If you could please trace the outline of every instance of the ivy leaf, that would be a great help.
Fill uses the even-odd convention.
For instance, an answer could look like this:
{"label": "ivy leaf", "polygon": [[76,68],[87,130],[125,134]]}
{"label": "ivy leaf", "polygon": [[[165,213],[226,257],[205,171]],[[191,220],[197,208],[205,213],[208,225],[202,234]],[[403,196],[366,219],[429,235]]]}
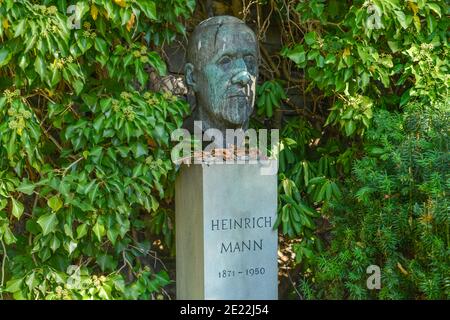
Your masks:
{"label": "ivy leaf", "polygon": [[413,22],[415,27],[418,33],[419,31],[420,33],[421,27],[421,23],[420,18],[416,15],[414,15],[413,18]]}
{"label": "ivy leaf", "polygon": [[77,247],[78,243],[72,240],[68,243],[64,243],[66,244],[64,246],[67,251],[70,256]]}
{"label": "ivy leaf", "polygon": [[157,70],[160,76],[162,76],[166,75],[167,71],[167,68],[165,63],[161,58],[156,52],[151,52],[148,54],[149,62],[153,68],[154,67]]}
{"label": "ivy leaf", "polygon": [[306,59],[306,54],[303,45],[298,45],[293,48],[293,49],[288,51],[286,55],[286,56],[297,64],[302,64]]}
{"label": "ivy leaf", "polygon": [[148,75],[144,70],[142,67],[136,69],[137,75],[138,80],[141,85],[144,87],[148,79]]}
{"label": "ivy leaf", "polygon": [[[15,243],[17,240],[13,233],[11,232],[10,228],[6,225],[4,225],[3,234],[3,239],[4,239],[6,244],[9,245]],[[2,228],[0,228],[0,235],[2,232]]]}
{"label": "ivy leaf", "polygon": [[4,65],[8,64],[12,57],[12,55],[8,48],[7,47],[3,47],[5,48],[0,49],[0,67],[4,66]]}
{"label": "ivy leaf", "polygon": [[76,4],[75,17],[75,21],[81,21],[83,16],[89,11],[89,6],[87,2],[85,1],[78,1]]}
{"label": "ivy leaf", "polygon": [[92,229],[98,240],[100,242],[102,238],[105,234],[105,229],[103,225],[98,220],[97,222]]}
{"label": "ivy leaf", "polygon": [[35,71],[37,72],[41,79],[42,82],[45,76],[46,70],[46,68],[44,62],[44,61],[40,55],[37,55],[34,65]]}
{"label": "ivy leaf", "polygon": [[136,1],[136,3],[141,9],[148,18],[151,19],[156,20],[157,18],[156,11],[156,7],[155,2],[147,0],[142,0],[140,1]]}
{"label": "ivy leaf", "polygon": [[29,195],[33,194],[34,188],[35,190],[35,185],[27,181],[23,181],[16,189],[18,191],[23,193],[27,195]]}
{"label": "ivy leaf", "polygon": [[108,228],[107,232],[107,236],[109,240],[110,240],[113,245],[115,245],[117,238],[119,234],[119,231],[115,228],[111,227],[113,228]]}
{"label": "ivy leaf", "polygon": [[22,19],[17,25],[15,28],[14,38],[15,38],[23,34],[25,28],[24,28],[26,23],[26,19]]}
{"label": "ivy leaf", "polygon": [[428,15],[426,18],[428,28],[430,33],[434,32],[434,31],[436,28],[436,20],[433,15]]}
{"label": "ivy leaf", "polygon": [[312,50],[308,52],[307,56],[307,60],[310,61],[314,60],[315,59],[320,55],[320,51],[318,50]]}
{"label": "ivy leaf", "polygon": [[162,271],[157,274],[154,275],[155,279],[156,280],[157,280],[160,286],[165,286],[169,284],[170,282],[170,278],[166,271]]}
{"label": "ivy leaf", "polygon": [[408,26],[406,21],[406,17],[404,13],[402,11],[396,10],[394,11],[397,17],[397,19],[402,27],[402,28],[406,29]]}
{"label": "ivy leaf", "polygon": [[60,241],[56,235],[53,235],[53,236],[51,240],[49,245],[51,250],[54,252],[59,248],[61,243],[60,242]]}
{"label": "ivy leaf", "polygon": [[388,41],[388,45],[393,53],[396,53],[400,49],[399,47],[399,43],[396,41]]}
{"label": "ivy leaf", "polygon": [[428,8],[435,12],[439,17],[440,19],[441,17],[441,9],[439,5],[435,3],[427,3]]}
{"label": "ivy leaf", "polygon": [[2,199],[1,201],[0,199],[0,211],[4,209],[6,207],[7,203],[8,203],[6,199]]}
{"label": "ivy leaf", "polygon": [[132,11],[130,10],[122,10],[120,14],[121,16],[121,24],[123,25],[127,24],[129,20],[130,20],[132,15]]}
{"label": "ivy leaf", "polygon": [[25,283],[28,287],[30,291],[37,285],[37,280],[35,276],[35,272],[33,271],[31,274],[26,277]]}
{"label": "ivy leaf", "polygon": [[364,88],[368,86],[366,85],[368,85],[370,81],[370,77],[369,73],[365,72],[363,72],[361,76],[361,87]]}
{"label": "ivy leaf", "polygon": [[88,228],[87,224],[82,224],[78,226],[76,231],[77,233],[77,239],[79,239],[83,237],[87,234],[87,229],[88,231],[87,226]]}
{"label": "ivy leaf", "polygon": [[93,4],[92,3],[90,14],[91,12],[91,15],[94,21],[97,20],[98,12],[98,8]]}
{"label": "ivy leaf", "polygon": [[55,195],[49,199],[48,199],[47,203],[50,208],[55,212],[59,211],[63,205],[63,203],[59,197]]}
{"label": "ivy leaf", "polygon": [[148,151],[148,146],[144,144],[137,142],[139,143],[134,143],[131,147],[131,149],[136,159],[144,155],[147,155]]}
{"label": "ivy leaf", "polygon": [[37,222],[41,227],[43,231],[44,236],[52,232],[54,232],[58,224],[58,220],[56,214],[54,213],[49,213],[40,217],[37,221]]}
{"label": "ivy leaf", "polygon": [[100,37],[96,37],[94,46],[96,50],[104,54],[104,55],[108,55],[108,45],[106,41]]}
{"label": "ivy leaf", "polygon": [[51,255],[51,251],[50,250],[48,247],[44,247],[43,249],[39,251],[38,255],[41,260],[42,258],[42,261],[45,261],[49,259]]}
{"label": "ivy leaf", "polygon": [[330,53],[326,56],[325,60],[325,64],[335,64],[336,62],[336,58],[334,54],[330,54]]}
{"label": "ivy leaf", "polygon": [[319,3],[318,1],[312,1],[311,6],[310,4],[311,9],[316,16],[319,17],[321,16],[325,6],[323,3]]}
{"label": "ivy leaf", "polygon": [[71,238],[73,238],[73,232],[71,226],[68,224],[64,224],[64,231],[65,235],[66,235]]}
{"label": "ivy leaf", "polygon": [[50,82],[50,86],[53,87],[60,82],[61,78],[61,73],[58,69],[54,68],[52,71]]}
{"label": "ivy leaf", "polygon": [[308,32],[305,36],[304,39],[306,43],[310,46],[314,44],[316,41],[316,34],[313,30],[312,32]]}
{"label": "ivy leaf", "polygon": [[73,88],[75,89],[75,93],[78,95],[80,94],[84,86],[83,82],[77,79],[73,83]]}
{"label": "ivy leaf", "polygon": [[19,279],[14,279],[10,280],[6,283],[6,287],[4,291],[12,293],[16,292],[20,290],[21,290],[22,283],[24,278],[23,277]]}
{"label": "ivy leaf", "polygon": [[97,266],[98,264],[102,271],[109,270],[113,271],[116,268],[117,264],[117,263],[111,255],[103,254],[102,254],[98,256],[96,260]]}
{"label": "ivy leaf", "polygon": [[115,3],[124,8],[124,7],[128,6],[126,4],[126,1],[124,0],[114,0]]}
{"label": "ivy leaf", "polygon": [[[112,101],[112,99],[110,98],[104,98],[106,99],[101,99],[100,102],[101,111],[104,112],[108,111],[111,105]],[[100,130],[99,129],[95,127],[95,123],[94,126],[94,128],[96,128],[96,130]],[[103,117],[104,119],[104,114]]]}
{"label": "ivy leaf", "polygon": [[355,130],[356,129],[355,122],[351,120],[350,121],[346,121],[345,124],[345,131],[347,136],[351,136]]}
{"label": "ivy leaf", "polygon": [[12,211],[13,217],[14,215],[17,219],[21,219],[20,218],[24,211],[24,207],[22,203],[18,201],[13,198],[11,198],[12,200]]}

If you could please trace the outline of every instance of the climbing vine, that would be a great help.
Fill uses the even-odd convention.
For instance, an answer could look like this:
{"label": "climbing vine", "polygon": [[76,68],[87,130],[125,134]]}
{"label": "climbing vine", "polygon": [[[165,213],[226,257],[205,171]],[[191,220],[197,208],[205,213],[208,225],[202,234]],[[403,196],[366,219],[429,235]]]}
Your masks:
{"label": "climbing vine", "polygon": [[[271,23],[280,25],[282,49],[276,53],[263,48],[262,74],[267,81],[260,89],[260,100],[270,101],[258,106],[260,114],[276,105],[276,112],[264,112],[265,121],[281,129],[280,175],[278,224],[282,233],[292,240],[292,250],[296,263],[291,274],[298,276],[293,293],[300,298],[366,299],[371,298],[448,298],[448,214],[445,197],[448,193],[448,115],[449,110],[448,5],[443,1],[406,1],[390,0],[356,1],[312,0],[308,1],[246,1],[247,19],[255,21],[262,42]],[[383,289],[371,291],[366,286],[366,268],[374,264],[381,268]],[[284,89],[289,95],[280,100],[264,98],[273,91],[264,88],[275,79],[284,85]],[[292,98],[294,93],[303,96],[300,101]],[[252,6],[257,14],[252,15]]]}
{"label": "climbing vine", "polygon": [[170,94],[149,90],[149,71],[161,76],[166,75],[166,66],[160,54],[160,46],[173,40],[176,34],[184,32],[183,20],[191,14],[196,3],[192,1],[78,1],[73,5],[65,1],[0,1],[0,254],[2,258],[0,293],[3,298],[28,299],[136,299],[163,298],[164,288],[171,280],[163,266],[146,262],[155,257],[150,242],[143,234],[150,229],[163,236],[164,245],[172,248],[173,224],[173,211],[170,205],[175,168],[170,160],[169,133],[180,125],[188,110],[187,103]]}
{"label": "climbing vine", "polygon": [[[155,81],[168,73],[164,48],[166,44],[180,43],[196,23],[214,14],[232,14],[245,20],[257,32],[262,56],[252,127],[280,128],[278,220],[282,251],[289,247],[288,276],[290,293],[294,298],[373,299],[426,299],[449,298],[448,157],[449,76],[448,47],[449,4],[441,0],[374,0],[360,1],[318,0],[248,0],[228,2],[195,0],[96,0],[68,1],[0,0],[0,299],[168,299],[167,286],[173,282],[163,261],[157,256],[156,247],[174,255],[173,185],[177,169],[170,160],[170,132],[181,126],[190,109],[184,99],[169,92],[156,90]],[[366,287],[368,265],[380,266],[382,289],[372,291]],[[278,31],[275,47],[269,40],[273,28]]]}

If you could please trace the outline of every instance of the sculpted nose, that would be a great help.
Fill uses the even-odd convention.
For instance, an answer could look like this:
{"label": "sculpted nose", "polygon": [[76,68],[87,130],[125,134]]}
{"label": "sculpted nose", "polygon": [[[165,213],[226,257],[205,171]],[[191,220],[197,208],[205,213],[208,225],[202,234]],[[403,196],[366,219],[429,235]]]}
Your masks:
{"label": "sculpted nose", "polygon": [[241,71],[232,77],[231,82],[234,84],[241,84],[239,85],[244,86],[246,85],[250,82],[251,78],[249,73],[248,72],[244,70],[245,71]]}

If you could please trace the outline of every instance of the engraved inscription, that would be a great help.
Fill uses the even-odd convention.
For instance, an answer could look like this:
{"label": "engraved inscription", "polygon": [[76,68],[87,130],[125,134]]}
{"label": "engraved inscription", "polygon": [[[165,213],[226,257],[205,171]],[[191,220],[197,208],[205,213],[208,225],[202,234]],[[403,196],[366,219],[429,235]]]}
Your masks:
{"label": "engraved inscription", "polygon": [[272,217],[268,216],[263,217],[242,217],[238,218],[216,219],[211,220],[211,231],[232,230],[245,229],[268,228],[272,228]]}
{"label": "engraved inscription", "polygon": [[220,252],[221,254],[226,253],[234,253],[243,252],[254,251],[263,250],[263,239],[258,239],[260,240],[251,240],[236,242],[221,243],[221,247]]}
{"label": "engraved inscription", "polygon": [[[261,216],[259,217],[245,217],[233,218],[215,219],[211,220],[211,231],[226,231],[246,229],[261,229],[265,228],[269,229],[272,228],[272,216]],[[226,241],[219,243],[219,250],[220,254],[244,253],[244,252],[259,251],[263,250],[263,239],[245,239],[247,240],[235,241]]]}

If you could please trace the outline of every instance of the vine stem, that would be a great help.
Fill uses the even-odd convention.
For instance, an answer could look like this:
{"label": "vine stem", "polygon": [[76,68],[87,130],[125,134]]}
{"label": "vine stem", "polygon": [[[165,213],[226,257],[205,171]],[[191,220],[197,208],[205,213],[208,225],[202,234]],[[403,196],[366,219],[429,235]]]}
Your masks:
{"label": "vine stem", "polygon": [[2,267],[2,273],[1,277],[0,288],[2,289],[0,292],[0,299],[4,300],[3,299],[3,288],[4,284],[5,268],[6,259],[7,257],[5,243],[4,245],[3,239],[0,239],[0,241],[2,245],[3,252]]}
{"label": "vine stem", "polygon": [[289,272],[289,270],[287,273],[292,286],[293,286],[294,289],[298,296],[300,300],[304,300],[303,296],[300,293],[297,289],[295,284],[291,277],[291,276]]}
{"label": "vine stem", "polygon": [[63,175],[64,177],[66,174],[70,169],[71,168],[76,164],[85,158],[83,157],[81,157],[72,163],[64,170]]}

